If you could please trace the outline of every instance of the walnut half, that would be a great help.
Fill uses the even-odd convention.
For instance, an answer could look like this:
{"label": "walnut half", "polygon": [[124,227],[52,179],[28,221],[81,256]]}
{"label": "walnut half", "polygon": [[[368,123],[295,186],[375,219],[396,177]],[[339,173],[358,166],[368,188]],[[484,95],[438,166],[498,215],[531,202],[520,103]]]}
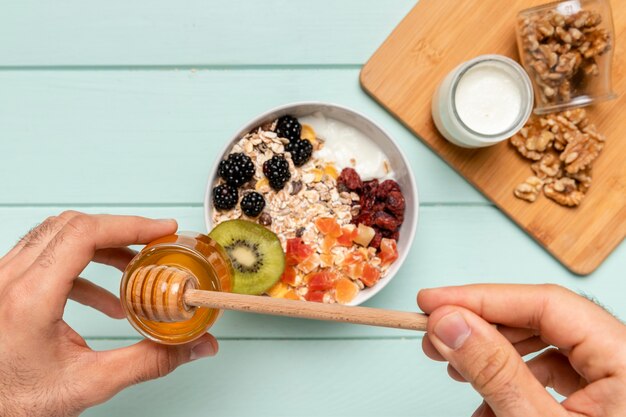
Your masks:
{"label": "walnut half", "polygon": [[514,191],[514,195],[518,198],[530,202],[535,202],[541,190],[543,185],[543,181],[539,178],[535,176],[530,176],[522,183],[517,186]]}
{"label": "walnut half", "polygon": [[525,157],[532,160],[540,160],[542,157],[544,152],[551,146],[555,136],[551,131],[543,129],[539,121],[534,121],[525,126],[515,135],[510,140],[512,145],[516,147],[521,154]]}
{"label": "walnut half", "polygon": [[563,177],[562,163],[558,155],[551,153],[546,153],[542,158],[542,159],[532,164],[531,167],[536,176],[544,180],[547,178]]}
{"label": "walnut half", "polygon": [[584,197],[584,192],[580,191],[576,180],[571,178],[565,177],[550,183],[545,184],[543,188],[544,194],[549,198],[564,206],[574,207],[579,205],[582,201]]}

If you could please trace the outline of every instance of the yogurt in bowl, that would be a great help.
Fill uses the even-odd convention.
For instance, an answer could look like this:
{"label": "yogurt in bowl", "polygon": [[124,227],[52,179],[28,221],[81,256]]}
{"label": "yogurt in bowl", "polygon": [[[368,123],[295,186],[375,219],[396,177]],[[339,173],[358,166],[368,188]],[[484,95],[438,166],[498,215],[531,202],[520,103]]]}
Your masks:
{"label": "yogurt in bowl", "polygon": [[[397,146],[383,130],[363,115],[339,106],[320,103],[299,103],[272,110],[254,119],[235,134],[216,163],[208,184],[205,199],[205,218],[208,230],[223,221],[240,218],[259,222],[277,234],[285,250],[288,264],[281,280],[266,293],[271,296],[331,303],[336,302],[352,305],[360,304],[382,289],[395,275],[405,258],[414,237],[418,213],[417,191],[410,168]],[[248,174],[242,179],[228,177],[244,171]],[[228,182],[237,185],[237,191],[229,186]]]}
{"label": "yogurt in bowl", "polygon": [[303,125],[311,126],[320,138],[327,138],[324,147],[317,152],[317,157],[334,162],[340,170],[349,167],[356,170],[363,180],[384,179],[393,178],[393,172],[383,149],[359,130],[338,120],[329,118],[318,111],[311,115],[297,118]]}

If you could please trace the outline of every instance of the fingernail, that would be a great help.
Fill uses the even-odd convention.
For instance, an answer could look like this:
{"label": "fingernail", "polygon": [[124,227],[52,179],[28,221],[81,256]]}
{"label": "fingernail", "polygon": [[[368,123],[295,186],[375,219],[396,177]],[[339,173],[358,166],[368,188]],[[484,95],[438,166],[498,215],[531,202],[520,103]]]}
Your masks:
{"label": "fingernail", "polygon": [[445,316],[439,320],[434,329],[435,335],[447,346],[453,350],[456,350],[460,348],[471,334],[471,330],[461,314],[457,312],[454,312]]}
{"label": "fingernail", "polygon": [[190,361],[193,361],[202,358],[213,356],[217,353],[216,347],[212,341],[206,341],[201,343],[200,343],[192,348],[190,356]]}
{"label": "fingernail", "polygon": [[171,223],[176,222],[176,220],[171,218],[167,219],[163,218],[165,219],[156,219],[156,221],[163,223]]}

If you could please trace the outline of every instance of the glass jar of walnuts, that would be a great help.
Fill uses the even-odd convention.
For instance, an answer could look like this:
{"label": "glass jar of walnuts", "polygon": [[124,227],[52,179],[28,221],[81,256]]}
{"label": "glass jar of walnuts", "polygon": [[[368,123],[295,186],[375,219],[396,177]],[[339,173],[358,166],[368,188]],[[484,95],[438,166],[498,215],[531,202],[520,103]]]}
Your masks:
{"label": "glass jar of walnuts", "polygon": [[615,39],[610,5],[608,0],[573,0],[553,3],[521,11],[518,16],[517,27],[518,45],[521,61],[533,81],[535,92],[537,114],[545,114],[616,98],[612,90],[611,67]]}

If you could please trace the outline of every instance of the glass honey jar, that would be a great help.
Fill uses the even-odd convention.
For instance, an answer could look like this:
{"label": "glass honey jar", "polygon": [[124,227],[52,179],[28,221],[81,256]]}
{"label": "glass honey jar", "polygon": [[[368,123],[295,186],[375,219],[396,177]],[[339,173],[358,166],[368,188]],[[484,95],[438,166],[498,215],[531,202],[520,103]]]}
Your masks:
{"label": "glass honey jar", "polygon": [[[159,298],[176,296],[177,291],[183,292],[190,284],[194,289],[231,292],[234,272],[228,256],[222,247],[215,241],[206,235],[188,232],[181,232],[154,241],[145,246],[129,264],[124,272],[121,284],[120,299],[125,313],[132,326],[146,338],[160,343],[173,345],[187,343],[201,337],[217,320],[221,314],[220,310],[201,307],[181,306],[182,316],[170,320],[156,319],[150,314],[150,307],[133,304],[133,293],[148,294],[152,297]],[[176,276],[184,276],[191,278],[172,293],[171,286],[154,284],[156,282],[164,282]],[[140,274],[143,279],[136,279]]]}

